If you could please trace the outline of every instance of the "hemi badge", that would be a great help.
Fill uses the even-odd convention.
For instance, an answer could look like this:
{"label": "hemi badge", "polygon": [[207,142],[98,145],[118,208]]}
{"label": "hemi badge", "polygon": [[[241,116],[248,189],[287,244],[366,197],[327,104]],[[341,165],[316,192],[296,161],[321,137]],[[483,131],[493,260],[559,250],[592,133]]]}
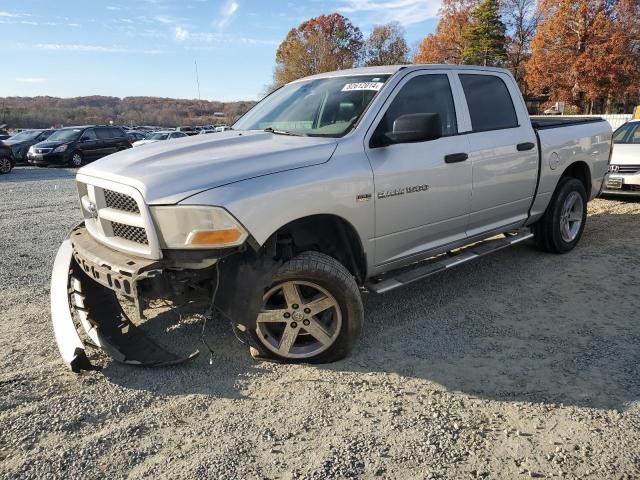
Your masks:
{"label": "hemi badge", "polygon": [[366,193],[364,194],[360,194],[356,196],[356,202],[364,202],[368,201],[372,198],[372,194],[370,193]]}

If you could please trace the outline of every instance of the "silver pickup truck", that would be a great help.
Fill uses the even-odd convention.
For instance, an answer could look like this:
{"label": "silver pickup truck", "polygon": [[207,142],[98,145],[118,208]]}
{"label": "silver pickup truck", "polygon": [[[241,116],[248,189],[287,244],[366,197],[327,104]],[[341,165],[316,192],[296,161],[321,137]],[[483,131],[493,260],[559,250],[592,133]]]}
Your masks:
{"label": "silver pickup truck", "polygon": [[164,349],[144,331],[157,300],[176,309],[200,305],[205,316],[227,321],[254,356],[280,361],[329,362],[345,357],[356,342],[364,321],[362,292],[382,293],[531,238],[544,251],[563,254],[574,249],[585,227],[587,203],[601,192],[611,153],[611,128],[602,119],[530,118],[513,76],[503,69],[441,65],[414,65],[355,69],[322,74],[297,80],[268,95],[226,132],[156,143],[114,154],[80,169],[76,177],[84,222],[73,229],[60,248],[54,264],[51,289],[52,320],[61,355],[73,370],[92,367],[84,348],[86,338],[121,362],[153,366],[177,363],[186,359]]}

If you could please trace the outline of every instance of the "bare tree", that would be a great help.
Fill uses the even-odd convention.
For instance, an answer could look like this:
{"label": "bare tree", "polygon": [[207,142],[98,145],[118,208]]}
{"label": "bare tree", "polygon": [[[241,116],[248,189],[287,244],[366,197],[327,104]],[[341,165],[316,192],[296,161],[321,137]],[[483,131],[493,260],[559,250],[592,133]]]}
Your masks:
{"label": "bare tree", "polygon": [[405,64],[409,62],[409,49],[406,41],[404,37],[404,31],[400,25],[396,22],[392,22],[384,25],[376,25],[367,39],[365,43],[365,64],[368,66],[377,66],[386,65]]}
{"label": "bare tree", "polygon": [[536,0],[503,0],[503,18],[508,28],[507,51],[507,57],[509,66],[517,81],[521,88],[526,92],[525,77],[525,65],[530,56],[530,44],[535,34],[539,21],[539,17],[537,10]]}

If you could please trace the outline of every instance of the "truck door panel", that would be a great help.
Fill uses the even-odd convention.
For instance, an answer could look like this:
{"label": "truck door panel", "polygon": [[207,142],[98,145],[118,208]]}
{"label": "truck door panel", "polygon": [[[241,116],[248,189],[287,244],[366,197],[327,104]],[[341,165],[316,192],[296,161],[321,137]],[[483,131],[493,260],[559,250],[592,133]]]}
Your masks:
{"label": "truck door panel", "polygon": [[440,113],[444,136],[435,140],[411,143],[402,143],[372,148],[369,136],[365,141],[365,149],[373,170],[375,187],[374,198],[376,208],[375,245],[377,265],[400,262],[431,248],[464,238],[470,206],[471,182],[471,164],[467,161],[445,162],[445,156],[468,152],[468,144],[465,135],[457,135],[457,113],[449,76],[444,72],[431,70],[430,73],[416,72],[407,76],[390,96],[373,125],[375,129],[372,137],[392,130],[394,120],[401,115],[416,113]]}
{"label": "truck door panel", "polygon": [[514,82],[505,82],[498,74],[484,73],[480,74],[459,74],[462,90],[465,96],[472,129],[468,136],[473,179],[471,209],[467,234],[471,236],[525,220],[534,194],[538,171],[538,151],[535,136],[524,106],[519,104],[518,110],[512,100],[518,92],[511,92],[507,86]]}

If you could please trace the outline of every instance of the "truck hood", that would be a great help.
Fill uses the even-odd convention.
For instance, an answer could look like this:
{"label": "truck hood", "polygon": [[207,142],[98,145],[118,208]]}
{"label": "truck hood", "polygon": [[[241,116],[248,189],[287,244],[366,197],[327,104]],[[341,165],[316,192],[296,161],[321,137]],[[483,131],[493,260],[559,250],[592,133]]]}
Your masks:
{"label": "truck hood", "polygon": [[196,136],[152,143],[113,154],[80,169],[79,173],[132,186],[140,191],[148,204],[173,204],[202,191],[251,178],[323,163],[329,160],[337,145],[336,139],[329,138],[288,136],[259,131],[229,131],[212,135]]}
{"label": "truck hood", "polygon": [[611,162],[611,164],[626,165],[636,165],[640,164],[640,144],[614,144]]}

